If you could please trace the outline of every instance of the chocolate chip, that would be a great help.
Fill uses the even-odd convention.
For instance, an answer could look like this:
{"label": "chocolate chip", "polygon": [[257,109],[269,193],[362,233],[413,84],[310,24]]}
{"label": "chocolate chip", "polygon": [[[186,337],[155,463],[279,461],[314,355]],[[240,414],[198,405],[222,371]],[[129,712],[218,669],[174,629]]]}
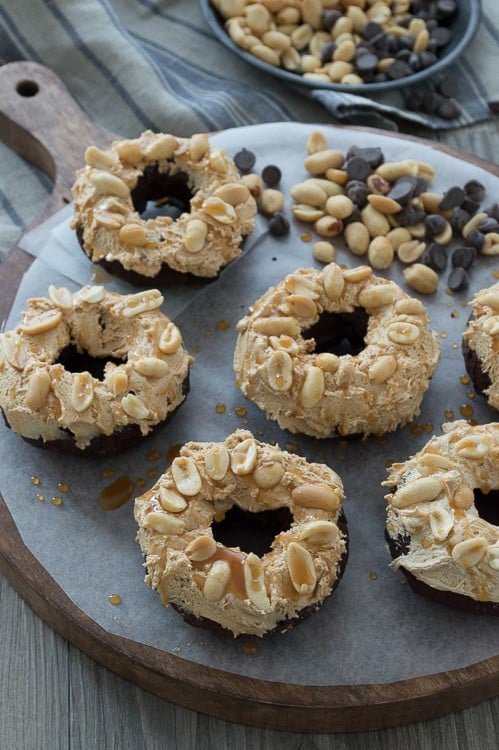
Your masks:
{"label": "chocolate chip", "polygon": [[254,153],[247,149],[243,148],[235,154],[234,158],[234,162],[238,169],[243,173],[250,172],[254,165],[256,161],[256,157]]}
{"label": "chocolate chip", "polygon": [[405,61],[396,59],[387,67],[386,72],[387,77],[392,80],[398,80],[405,77],[409,75],[413,72],[410,66]]}
{"label": "chocolate chip", "polygon": [[332,61],[334,53],[336,49],[336,44],[331,41],[323,45],[320,50],[320,59],[323,65],[324,64]]}
{"label": "chocolate chip", "polygon": [[383,33],[382,26],[378,23],[374,21],[369,21],[364,28],[363,36],[367,40],[372,40],[376,37]]}
{"label": "chocolate chip", "polygon": [[485,188],[482,183],[476,180],[469,180],[464,186],[464,190],[467,198],[469,198],[479,204],[480,204],[483,199],[485,195]]}
{"label": "chocolate chip", "polygon": [[277,237],[281,237],[287,235],[290,230],[290,225],[288,219],[280,212],[276,212],[269,220],[268,225],[269,229],[269,233],[273,236]]}
{"label": "chocolate chip", "polygon": [[459,207],[453,210],[453,215],[450,221],[451,225],[455,231],[460,233],[469,220],[470,218],[470,213],[461,207]]}
{"label": "chocolate chip", "polygon": [[436,111],[437,115],[446,120],[453,120],[460,116],[461,110],[457,102],[453,99],[449,99],[445,98],[439,104]]}
{"label": "chocolate chip", "polygon": [[451,263],[453,267],[460,267],[466,269],[470,267],[476,257],[476,250],[471,246],[461,246],[456,248],[452,253],[451,258]]}
{"label": "chocolate chip", "polygon": [[446,97],[454,97],[458,93],[459,85],[458,79],[456,75],[452,74],[448,74],[439,82],[437,87],[439,92]]}
{"label": "chocolate chip", "polygon": [[370,164],[364,159],[361,157],[355,156],[348,160],[345,166],[346,171],[350,180],[358,180],[365,181],[370,173],[371,169]]}
{"label": "chocolate chip", "polygon": [[467,211],[471,215],[475,213],[480,207],[480,203],[474,200],[473,201],[470,197],[466,197],[461,205],[461,208]]}
{"label": "chocolate chip", "polygon": [[379,62],[378,58],[375,54],[370,52],[366,52],[365,54],[357,55],[355,63],[355,67],[358,73],[362,76],[368,73],[371,73],[375,71],[377,67]]}
{"label": "chocolate chip", "polygon": [[431,237],[439,234],[444,231],[447,225],[446,219],[442,216],[438,214],[429,214],[425,217],[424,222],[426,229],[427,235]]}
{"label": "chocolate chip", "polygon": [[466,237],[466,242],[474,248],[479,251],[483,247],[485,240],[484,235],[476,229],[472,229]]}
{"label": "chocolate chip", "polygon": [[447,252],[445,247],[435,242],[433,242],[426,248],[421,259],[421,262],[438,272],[445,270],[447,263]]}
{"label": "chocolate chip", "polygon": [[280,168],[275,165],[268,165],[263,168],[261,175],[263,182],[269,187],[276,187],[280,182],[282,174]]}
{"label": "chocolate chip", "polygon": [[450,41],[452,37],[452,32],[448,27],[438,26],[431,34],[431,39],[435,40],[436,43],[439,48],[446,46]]}
{"label": "chocolate chip", "polygon": [[351,180],[346,184],[345,189],[346,194],[354,204],[360,208],[362,208],[366,205],[368,196],[370,192],[365,182],[358,180]]}
{"label": "chocolate chip", "polygon": [[331,9],[330,11],[329,9],[322,12],[322,25],[326,31],[330,31],[333,27],[336,22],[343,14],[339,11]]}
{"label": "chocolate chip", "polygon": [[403,205],[415,196],[418,183],[417,178],[408,175],[405,177],[399,177],[388,194],[388,197],[395,201]]}
{"label": "chocolate chip", "polygon": [[490,216],[480,222],[477,228],[480,233],[486,234],[492,232],[499,232],[499,222],[494,218]]}
{"label": "chocolate chip", "polygon": [[365,160],[373,170],[377,169],[384,161],[384,155],[380,147],[367,147],[351,146],[347,153],[347,161],[356,156]]}
{"label": "chocolate chip", "polygon": [[464,191],[461,187],[457,186],[453,186],[445,193],[442,199],[439,204],[439,208],[443,211],[461,206],[466,196]]}
{"label": "chocolate chip", "polygon": [[499,204],[497,203],[493,203],[488,208],[484,209],[487,214],[498,220],[499,220]]}
{"label": "chocolate chip", "polygon": [[466,288],[469,284],[469,277],[467,272],[464,268],[456,267],[449,275],[447,283],[450,290],[453,291],[458,291]]}

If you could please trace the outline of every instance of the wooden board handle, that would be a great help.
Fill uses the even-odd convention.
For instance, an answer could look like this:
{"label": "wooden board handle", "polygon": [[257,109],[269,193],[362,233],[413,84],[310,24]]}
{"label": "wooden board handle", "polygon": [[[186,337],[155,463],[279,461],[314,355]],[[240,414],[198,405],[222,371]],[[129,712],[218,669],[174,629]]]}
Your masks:
{"label": "wooden board handle", "polygon": [[84,152],[87,145],[94,144],[102,147],[109,144],[116,136],[90,120],[72,97],[62,82],[51,70],[40,64],[28,61],[7,63],[0,68],[0,138],[12,149],[46,173],[54,181],[53,193],[41,216],[37,218],[36,223],[60,208],[71,199],[70,188],[74,181],[75,170],[84,165]]}

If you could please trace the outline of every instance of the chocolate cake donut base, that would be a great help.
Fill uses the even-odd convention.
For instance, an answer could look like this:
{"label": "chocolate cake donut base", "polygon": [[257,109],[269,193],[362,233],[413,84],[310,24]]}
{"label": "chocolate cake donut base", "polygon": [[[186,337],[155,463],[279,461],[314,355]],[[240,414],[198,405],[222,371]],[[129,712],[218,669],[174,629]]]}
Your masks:
{"label": "chocolate cake donut base", "polygon": [[480,360],[475,350],[469,347],[467,341],[463,339],[462,344],[462,351],[466,370],[471,380],[476,392],[480,395],[485,395],[484,391],[490,387],[491,383],[490,379],[487,373],[483,372]]}
{"label": "chocolate cake donut base", "polygon": [[[158,272],[155,276],[146,276],[132,270],[125,268],[119,261],[108,261],[103,257],[100,261],[91,261],[101,267],[109,273],[116,277],[128,282],[134,286],[143,287],[158,287],[172,285],[193,284],[197,282],[210,282],[216,280],[217,277],[200,277],[188,272],[184,273],[173,269],[164,262]],[[83,229],[81,225],[76,228],[76,235],[81,249],[88,260],[89,256],[85,249],[83,239]]]}
{"label": "chocolate cake donut base", "polygon": [[[101,434],[94,437],[85,449],[78,448],[71,433],[67,432],[67,437],[46,441],[41,438],[31,438],[20,435],[24,441],[35,447],[61,453],[86,457],[100,457],[117,455],[138,445],[143,441],[156,434],[167,425],[171,418],[182,405],[181,403],[174,411],[169,413],[164,420],[153,426],[151,430],[144,436],[138,424],[130,424],[115,432],[110,435]],[[189,375],[182,384],[182,393],[186,397],[190,389],[189,381]],[[6,426],[10,429],[10,425],[5,415],[1,409]]]}
{"label": "chocolate cake donut base", "polygon": [[[401,565],[400,569],[406,578],[408,583],[415,593],[428,598],[439,603],[462,611],[495,615],[499,615],[499,602],[474,600],[470,597],[458,593],[436,589],[418,579]],[[385,537],[387,541],[392,558],[395,559],[406,554],[408,551],[410,543],[410,536],[406,535],[395,538],[390,537],[387,531],[385,531]]]}

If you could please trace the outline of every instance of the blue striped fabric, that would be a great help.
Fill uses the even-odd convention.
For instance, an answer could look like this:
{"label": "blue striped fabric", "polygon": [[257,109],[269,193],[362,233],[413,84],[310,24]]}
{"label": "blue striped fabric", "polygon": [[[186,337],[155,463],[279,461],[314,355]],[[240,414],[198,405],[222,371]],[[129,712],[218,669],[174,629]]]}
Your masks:
{"label": "blue striped fabric", "polygon": [[[393,107],[404,110],[403,98],[398,94],[377,98],[376,111],[366,113],[366,99],[356,103],[330,91],[305,91],[264,73],[235,54],[217,39],[204,19],[196,0],[3,0],[0,6],[0,64],[26,59],[45,64],[58,74],[82,108],[91,118],[111,131],[133,136],[148,128],[167,131],[186,136],[196,132],[217,130],[262,122],[295,121],[320,123],[342,121],[391,127]],[[463,112],[459,125],[475,122],[490,116],[486,101],[499,98],[499,85],[493,63],[499,48],[499,3],[495,0],[483,0],[483,20],[463,62],[455,67],[464,93],[460,102]],[[0,143],[0,258],[12,246],[23,228],[39,213],[50,190],[49,179]],[[442,127],[445,122],[424,123],[432,127]]]}

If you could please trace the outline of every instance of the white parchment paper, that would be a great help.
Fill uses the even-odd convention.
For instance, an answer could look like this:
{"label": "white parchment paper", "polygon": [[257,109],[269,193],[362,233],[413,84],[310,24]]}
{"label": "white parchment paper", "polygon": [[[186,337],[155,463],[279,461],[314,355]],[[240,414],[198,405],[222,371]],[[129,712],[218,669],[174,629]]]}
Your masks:
{"label": "white parchment paper", "polygon": [[[385,504],[383,482],[387,464],[414,454],[445,421],[461,418],[461,407],[472,408],[472,417],[480,422],[497,421],[497,414],[460,379],[465,372],[459,345],[468,315],[466,304],[477,289],[493,284],[497,259],[481,259],[471,270],[471,288],[456,296],[445,294],[445,273],[438,294],[424,300],[442,344],[442,357],[416,423],[383,438],[317,440],[284,433],[241,395],[235,384],[232,366],[236,324],[257,297],[295,268],[315,265],[311,244],[301,238],[308,228],[293,221],[290,236],[276,239],[267,234],[267,220],[260,216],[254,233],[246,242],[243,255],[222,272],[218,280],[165,289],[164,312],[176,319],[195,362],[191,374],[191,393],[164,431],[135,449],[113,459],[70,458],[34,448],[4,427],[0,431],[0,489],[26,545],[78,607],[108,631],[174,653],[192,661],[242,675],[283,682],[318,685],[383,683],[459,668],[497,655],[499,642],[498,618],[461,613],[417,596],[390,567],[384,539]],[[188,625],[145,586],[131,502],[115,511],[101,510],[99,493],[119,475],[128,475],[141,495],[168,465],[168,452],[188,440],[221,440],[238,427],[248,428],[261,440],[274,441],[315,461],[325,461],[341,474],[346,490],[345,508],[350,532],[350,554],[346,572],[336,592],[318,612],[288,633],[257,639],[254,654],[243,648],[245,640],[223,639]],[[80,250],[65,210],[24,244],[37,257],[21,283],[6,328],[15,326],[29,296],[45,295],[50,282],[75,289],[85,283],[103,283],[109,288],[127,292],[135,290],[92,266]],[[438,172],[432,186],[439,191],[479,178],[487,188],[485,205],[499,199],[499,177],[427,145],[379,133],[355,129],[327,128],[329,146],[345,151],[352,145],[380,145],[388,161],[412,157],[432,164]],[[279,165],[283,173],[281,188],[287,197],[286,211],[291,220],[289,188],[307,177],[303,165],[310,125],[282,123],[228,130],[211,138],[232,157],[243,145],[257,154],[256,172],[271,163]],[[360,263],[337,241],[337,261],[353,267]],[[395,263],[387,274],[404,286],[400,265]],[[115,607],[107,599],[117,593],[123,602]],[[63,499],[59,506],[51,502],[56,495]],[[61,492],[60,483],[67,483],[68,491]]]}

